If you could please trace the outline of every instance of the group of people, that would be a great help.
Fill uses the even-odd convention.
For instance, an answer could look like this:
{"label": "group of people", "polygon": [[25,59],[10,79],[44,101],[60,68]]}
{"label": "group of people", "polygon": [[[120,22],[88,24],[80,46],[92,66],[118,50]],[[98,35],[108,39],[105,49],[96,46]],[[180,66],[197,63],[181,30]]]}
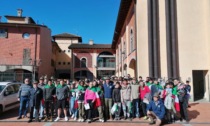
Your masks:
{"label": "group of people", "polygon": [[30,84],[30,80],[26,78],[23,85],[19,88],[19,94],[20,106],[18,120],[27,116],[27,111],[29,107],[30,113],[29,122],[32,122],[34,118],[38,122],[42,120],[47,121],[59,121],[63,116],[65,121],[68,121],[70,117],[76,121],[82,122],[87,121],[88,123],[92,122],[94,117],[99,117],[99,121],[103,122],[107,120],[114,120],[129,119],[131,122],[133,118],[138,118],[142,117],[146,120],[150,120],[150,124],[161,125],[165,120],[168,124],[178,120],[188,122],[189,120],[187,111],[190,95],[189,95],[191,88],[187,80],[185,84],[176,79],[172,81],[163,82],[159,80],[148,77],[144,81],[141,76],[138,78],[133,78],[126,76],[128,77],[116,77],[112,78],[106,77],[102,79],[91,81],[87,79],[83,80],[76,80],[71,83],[68,81],[61,79],[55,80],[52,78],[47,80],[42,77],[38,81],[33,81],[33,85]]}

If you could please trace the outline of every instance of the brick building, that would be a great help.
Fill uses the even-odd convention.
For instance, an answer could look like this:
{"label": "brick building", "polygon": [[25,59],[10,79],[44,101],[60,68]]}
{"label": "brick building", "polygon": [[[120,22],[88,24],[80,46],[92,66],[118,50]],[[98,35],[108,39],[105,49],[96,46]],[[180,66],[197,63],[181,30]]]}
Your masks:
{"label": "brick building", "polygon": [[15,80],[22,81],[26,76],[31,77],[32,73],[36,73],[36,78],[41,76],[46,75],[50,76],[54,74],[54,69],[52,61],[52,51],[51,30],[47,26],[36,24],[31,17],[22,17],[22,10],[18,10],[18,16],[5,16],[8,22],[1,22],[0,25],[0,62],[0,77],[1,81],[10,80]]}
{"label": "brick building", "polygon": [[92,40],[88,43],[90,44],[83,44],[81,43],[77,44],[73,44],[69,46],[69,50],[70,48],[72,51],[72,69],[71,78],[74,79],[83,79],[87,78],[91,80],[95,79],[96,78],[101,78],[105,76],[111,76],[115,74],[115,51],[111,48],[111,44],[94,44]]}

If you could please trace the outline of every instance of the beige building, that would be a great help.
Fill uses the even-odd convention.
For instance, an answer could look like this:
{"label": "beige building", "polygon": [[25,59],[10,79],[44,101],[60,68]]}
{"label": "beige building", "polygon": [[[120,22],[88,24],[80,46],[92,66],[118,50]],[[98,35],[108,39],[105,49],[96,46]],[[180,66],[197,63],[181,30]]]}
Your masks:
{"label": "beige building", "polygon": [[79,36],[67,33],[64,33],[60,34],[52,36],[54,41],[56,42],[59,48],[57,53],[56,54],[56,62],[55,60],[56,68],[56,78],[61,78],[70,79],[71,75],[71,59],[72,53],[70,49],[68,49],[69,45],[74,44],[80,43],[82,42],[82,38]]}
{"label": "beige building", "polygon": [[[210,85],[209,75],[210,65],[210,37],[209,32],[210,26],[209,22],[210,18],[210,0],[122,0],[121,3],[117,22],[113,40],[113,46],[116,50],[116,61],[122,58],[117,52],[121,52],[117,49],[124,44],[116,44],[122,42],[124,30],[125,31],[129,30],[127,18],[133,15],[130,10],[133,8],[134,23],[133,27],[137,30],[134,39],[137,44],[136,49],[136,60],[137,76],[141,76],[145,77],[149,76],[157,78],[161,77],[166,79],[173,78],[177,78],[183,81],[190,80],[192,89],[191,94],[191,100],[193,101],[203,99],[210,100],[210,91],[209,93]],[[129,38],[128,36],[124,43],[130,44]],[[123,72],[122,67],[119,67],[119,71]],[[116,72],[118,76],[122,73]],[[119,65],[117,61],[116,63],[117,67]],[[117,27],[118,25],[122,28]]]}

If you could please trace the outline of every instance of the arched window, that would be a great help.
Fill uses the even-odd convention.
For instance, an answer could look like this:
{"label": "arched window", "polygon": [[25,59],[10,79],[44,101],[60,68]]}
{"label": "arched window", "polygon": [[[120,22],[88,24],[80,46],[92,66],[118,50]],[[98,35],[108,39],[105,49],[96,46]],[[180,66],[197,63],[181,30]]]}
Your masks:
{"label": "arched window", "polygon": [[86,58],[82,58],[81,61],[81,67],[83,68],[87,67],[87,62]]}
{"label": "arched window", "polygon": [[132,29],[131,28],[130,35],[130,54],[134,49],[134,34]]}

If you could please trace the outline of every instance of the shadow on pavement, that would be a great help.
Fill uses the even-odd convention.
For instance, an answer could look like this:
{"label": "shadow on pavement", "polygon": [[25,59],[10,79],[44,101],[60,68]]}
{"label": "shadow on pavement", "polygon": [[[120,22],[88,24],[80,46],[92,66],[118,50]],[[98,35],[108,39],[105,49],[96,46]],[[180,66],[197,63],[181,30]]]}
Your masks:
{"label": "shadow on pavement", "polygon": [[191,103],[189,104],[192,108],[192,106],[195,106],[199,104],[200,103]]}
{"label": "shadow on pavement", "polygon": [[193,111],[188,110],[189,120],[191,120],[197,118],[197,116],[201,115],[199,114],[201,113],[196,110],[191,110]]}
{"label": "shadow on pavement", "polygon": [[4,120],[14,118],[16,119],[18,116],[18,108],[14,108],[16,109],[12,109],[8,111],[4,112],[1,114],[0,115],[0,120]]}

